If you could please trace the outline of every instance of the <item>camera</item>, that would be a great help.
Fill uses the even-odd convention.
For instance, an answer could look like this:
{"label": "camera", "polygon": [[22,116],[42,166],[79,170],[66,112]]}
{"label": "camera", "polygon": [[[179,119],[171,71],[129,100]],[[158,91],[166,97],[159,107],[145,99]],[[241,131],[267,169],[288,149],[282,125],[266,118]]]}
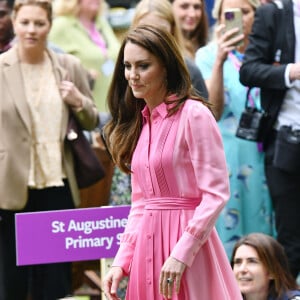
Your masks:
{"label": "camera", "polygon": [[236,136],[243,139],[251,141],[260,141],[262,140],[264,124],[266,117],[265,113],[255,108],[251,107],[247,107],[245,111],[242,113],[236,133]]}

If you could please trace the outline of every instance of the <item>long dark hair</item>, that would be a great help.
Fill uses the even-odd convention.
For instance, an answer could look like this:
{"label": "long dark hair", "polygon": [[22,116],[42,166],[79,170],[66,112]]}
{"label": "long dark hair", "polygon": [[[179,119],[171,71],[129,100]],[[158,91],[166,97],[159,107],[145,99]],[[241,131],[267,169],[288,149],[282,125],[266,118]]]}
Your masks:
{"label": "long dark hair", "polygon": [[231,261],[231,265],[233,269],[234,265],[234,262],[237,249],[242,245],[246,245],[251,247],[255,249],[260,260],[268,272],[273,278],[270,282],[269,287],[269,295],[276,299],[283,296],[283,294],[290,290],[294,290],[298,289],[296,282],[291,273],[289,267],[286,255],[283,248],[280,243],[270,236],[262,233],[252,233],[240,239],[235,245],[233,251]]}
{"label": "long dark hair", "polygon": [[[189,74],[176,41],[169,33],[162,29],[147,25],[141,25],[130,30],[124,39],[117,59],[112,80],[108,94],[108,105],[112,118],[110,122],[105,126],[104,131],[108,148],[115,163],[125,172],[129,173],[132,156],[140,134],[142,126],[142,118],[141,111],[146,104],[142,99],[136,99],[133,94],[124,75],[125,70],[124,61],[124,49],[126,44],[130,42],[144,48],[156,57],[157,57],[166,70],[166,82],[167,96],[164,103],[170,104],[168,112],[171,115],[177,112],[187,98],[192,98],[196,100],[204,101],[197,96],[192,95],[192,86]],[[175,97],[169,98],[170,95],[175,95]]]}

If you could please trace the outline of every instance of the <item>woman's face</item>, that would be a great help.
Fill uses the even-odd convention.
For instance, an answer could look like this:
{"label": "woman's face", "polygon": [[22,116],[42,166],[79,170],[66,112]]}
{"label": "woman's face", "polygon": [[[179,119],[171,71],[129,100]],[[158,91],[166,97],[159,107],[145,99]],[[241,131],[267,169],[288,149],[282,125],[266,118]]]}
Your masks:
{"label": "woman's face", "polygon": [[172,4],[173,8],[173,12],[175,16],[178,20],[179,25],[183,31],[189,32],[193,32],[197,27],[200,22],[202,15],[202,0],[174,0]]}
{"label": "woman's face", "polygon": [[247,38],[251,31],[253,22],[254,20],[255,11],[254,9],[251,5],[248,0],[223,0],[221,9],[220,22],[220,23],[224,23],[225,22],[224,15],[224,11],[228,9],[236,8],[240,8],[242,12],[243,24],[243,32],[246,38]]}
{"label": "woman's face", "polygon": [[246,245],[241,245],[236,251],[233,263],[233,271],[241,292],[242,292],[244,296],[253,299],[267,299],[268,292],[270,280],[272,279],[265,267],[260,260],[258,256],[257,252],[253,247]]}
{"label": "woman's face", "polygon": [[48,19],[46,10],[41,7],[33,5],[23,5],[18,11],[13,22],[15,33],[18,39],[18,43],[25,49],[32,49],[30,50],[39,49],[44,50],[47,41],[47,37],[51,27],[50,21]]}
{"label": "woman's face", "polygon": [[144,48],[128,41],[124,49],[125,78],[128,80],[128,83],[132,90],[133,94],[136,98],[144,99],[150,109],[151,109],[163,102],[164,98],[166,94],[166,70],[161,61],[151,53]]}
{"label": "woman's face", "polygon": [[80,0],[79,3],[80,14],[81,13],[86,14],[94,18],[99,14],[101,3],[102,0]]}

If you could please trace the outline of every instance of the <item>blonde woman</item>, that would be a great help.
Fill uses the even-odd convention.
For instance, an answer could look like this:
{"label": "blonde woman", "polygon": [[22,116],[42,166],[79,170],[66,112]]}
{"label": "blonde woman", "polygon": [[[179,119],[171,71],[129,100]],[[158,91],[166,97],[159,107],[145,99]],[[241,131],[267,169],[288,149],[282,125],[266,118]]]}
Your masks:
{"label": "blonde woman", "polygon": [[184,38],[184,42],[189,51],[191,58],[195,59],[195,54],[198,49],[206,45],[208,41],[209,33],[209,26],[205,2],[204,0],[169,0],[172,4],[173,8],[173,12],[175,16],[178,21],[180,28]]}
{"label": "blonde woman", "polygon": [[93,94],[97,107],[100,112],[107,112],[106,101],[107,92],[114,67],[115,60],[119,49],[119,42],[107,20],[104,16],[104,6],[105,2],[102,0],[56,0],[54,6],[54,14],[55,16],[49,38],[52,42],[66,52],[74,55],[79,58],[84,67],[88,70],[94,82],[93,90]]}
{"label": "blonde woman", "polygon": [[189,49],[186,47],[180,28],[172,10],[172,6],[168,0],[141,0],[136,7],[134,16],[132,22],[132,28],[140,24],[148,24],[152,25],[154,24],[166,30],[172,34],[175,40],[179,46],[181,50],[185,60],[192,82],[193,86],[197,91],[203,98],[208,99],[208,92],[201,73],[193,61],[189,56]]}

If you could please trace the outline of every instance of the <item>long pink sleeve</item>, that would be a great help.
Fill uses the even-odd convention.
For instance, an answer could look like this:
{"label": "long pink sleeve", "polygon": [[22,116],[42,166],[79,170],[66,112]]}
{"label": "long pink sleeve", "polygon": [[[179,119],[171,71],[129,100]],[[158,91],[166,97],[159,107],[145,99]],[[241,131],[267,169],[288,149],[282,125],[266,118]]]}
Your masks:
{"label": "long pink sleeve", "polygon": [[[195,102],[189,103],[183,112],[180,121],[182,125],[179,129],[176,143],[181,144],[183,140],[187,145],[187,150],[190,155],[192,165],[191,174],[186,180],[190,181],[193,176],[195,179],[195,185],[190,188],[198,189],[202,199],[200,204],[196,209],[193,217],[189,222],[183,234],[172,251],[171,256],[183,262],[189,266],[193,263],[193,260],[201,247],[206,241],[213,227],[218,216],[229,197],[229,189],[228,174],[222,142],[220,133],[215,120],[207,108]],[[177,173],[178,181],[181,185],[188,185],[178,171]],[[179,157],[179,153],[174,155],[174,157]],[[180,149],[179,145],[174,149]]]}
{"label": "long pink sleeve", "polygon": [[[145,198],[159,197],[198,198],[200,205],[196,208],[193,219],[189,220],[183,234],[171,252],[172,256],[190,266],[195,256],[208,237],[215,223],[217,217],[229,197],[229,188],[227,171],[221,138],[216,122],[210,111],[200,102],[188,100],[181,112],[174,116],[172,120],[160,118],[165,115],[162,109],[157,115],[154,113],[151,133],[146,123],[143,129],[136,152],[137,159],[142,158],[132,176],[132,207],[127,226],[121,240],[121,245],[113,264],[123,267],[124,273],[128,273],[133,255],[140,222],[144,212]],[[169,126],[168,139],[165,140],[164,134],[159,135],[159,130]],[[153,157],[145,158],[148,154],[149,140],[156,141],[151,144]],[[163,162],[156,167],[156,160]],[[170,158],[172,162],[171,167],[168,163]],[[160,176],[164,176],[165,184]],[[168,167],[163,167],[165,162]]]}

